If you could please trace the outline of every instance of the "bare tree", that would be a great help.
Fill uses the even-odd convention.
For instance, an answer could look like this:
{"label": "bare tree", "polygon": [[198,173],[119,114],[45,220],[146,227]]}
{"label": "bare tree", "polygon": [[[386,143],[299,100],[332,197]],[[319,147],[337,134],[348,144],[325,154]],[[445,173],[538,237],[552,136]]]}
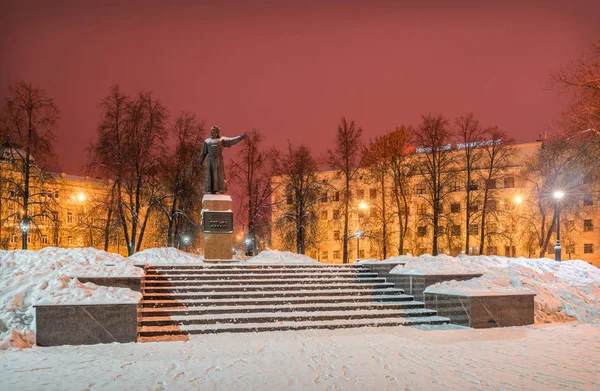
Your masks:
{"label": "bare tree", "polygon": [[454,135],[446,118],[441,115],[434,116],[430,114],[422,117],[422,123],[414,133],[415,141],[421,147],[417,150],[418,156],[417,171],[421,176],[423,183],[423,188],[417,196],[429,206],[431,213],[423,213],[422,217],[428,225],[432,227],[433,232],[432,255],[438,255],[438,240],[444,233],[440,228],[440,224],[443,219],[443,204],[447,199],[451,189],[450,183],[454,181],[456,175],[457,159],[458,155],[451,150],[451,143],[454,139]]}
{"label": "bare tree", "polygon": [[476,171],[484,155],[480,145],[484,140],[485,128],[484,130],[471,112],[460,117],[455,120],[455,125],[457,129],[457,136],[460,143],[457,148],[461,151],[461,175],[464,175],[464,189],[466,197],[465,214],[465,251],[468,255],[470,247],[470,226],[474,219],[477,213],[472,206],[474,187],[471,185],[474,180]]}
{"label": "bare tree", "polygon": [[344,205],[343,214],[344,231],[343,236],[343,263],[348,263],[348,240],[350,204],[350,193],[351,185],[361,165],[361,152],[363,147],[361,140],[362,128],[357,126],[354,121],[349,122],[343,117],[337,131],[336,135],[335,148],[328,150],[328,162],[331,168],[337,172],[337,176],[342,178],[343,183],[341,191]]}
{"label": "bare tree", "polygon": [[113,86],[108,96],[101,106],[104,110],[102,121],[98,129],[98,139],[90,148],[93,167],[98,167],[109,175],[115,184],[116,210],[125,239],[129,256],[140,250],[148,220],[159,201],[159,192],[163,190],[159,175],[161,158],[165,152],[167,109],[149,93],[140,93],[133,99],[122,94],[118,86]]}
{"label": "bare tree", "polygon": [[276,184],[285,195],[282,201],[276,205],[279,211],[275,225],[281,236],[284,248],[295,248],[297,253],[304,254],[307,248],[315,243],[318,221],[316,214],[316,206],[322,185],[317,176],[317,162],[312,156],[309,148],[303,144],[297,147],[290,144],[288,150],[288,154],[282,158],[280,183]]}
{"label": "bare tree", "polygon": [[203,193],[202,184],[202,171],[198,163],[202,152],[204,137],[204,121],[199,121],[194,113],[183,112],[176,119],[171,128],[171,135],[174,139],[174,150],[162,159],[161,164],[162,180],[164,184],[164,190],[156,196],[161,200],[158,206],[162,211],[167,220],[166,235],[166,243],[168,247],[181,247],[181,238],[183,234],[190,235],[196,231],[194,228],[198,223],[194,216]]}
{"label": "bare tree", "polygon": [[111,186],[105,206],[104,243],[104,250],[108,251],[110,240],[115,228],[115,221],[118,221],[117,209],[120,196],[117,194],[126,169],[127,159],[127,152],[125,142],[126,127],[128,114],[127,109],[130,98],[122,93],[118,84],[110,88],[108,96],[98,105],[102,111],[102,120],[97,129],[98,136],[97,141],[88,147],[88,156],[89,161],[87,167],[88,172],[98,174],[112,181]]}
{"label": "bare tree", "polygon": [[[53,130],[59,117],[59,111],[53,98],[49,98],[44,90],[22,80],[9,87],[9,94],[0,117],[0,139],[4,140],[2,155],[5,167],[0,180],[4,186],[4,193],[1,197],[8,197],[10,202],[18,206],[13,213],[6,215],[5,219],[18,217],[21,222],[22,239],[22,248],[27,250],[27,243],[29,228],[36,229],[40,219],[54,220],[52,200],[47,196],[48,192],[47,186],[51,183],[51,175],[44,171],[44,167],[53,155],[54,134]],[[1,220],[0,225],[5,224]]]}
{"label": "bare tree", "polygon": [[262,144],[263,136],[259,130],[253,129],[242,143],[242,149],[230,163],[230,177],[236,179],[240,186],[233,189],[241,203],[241,209],[245,215],[244,221],[251,242],[249,246],[251,255],[258,253],[258,244],[257,233],[262,232],[266,237],[271,211],[271,197],[276,188],[273,184],[273,179],[277,173],[279,156],[279,152],[272,148],[263,148]]}
{"label": "bare tree", "polygon": [[589,53],[576,60],[572,61],[567,65],[562,67],[551,75],[551,82],[572,97],[572,102],[564,114],[562,124],[563,130],[569,135],[575,135],[580,132],[588,130],[593,132],[600,137],[600,39],[591,46]]}
{"label": "bare tree", "polygon": [[488,216],[494,216],[497,212],[497,205],[500,200],[496,196],[495,191],[497,182],[503,175],[510,164],[510,160],[514,152],[512,145],[513,141],[505,132],[497,128],[491,128],[487,133],[492,140],[485,142],[481,149],[483,156],[481,167],[481,175],[484,185],[482,193],[482,207],[480,219],[481,226],[479,248],[479,254],[484,254],[484,241],[486,237],[496,233],[491,230],[488,233],[486,224]]}

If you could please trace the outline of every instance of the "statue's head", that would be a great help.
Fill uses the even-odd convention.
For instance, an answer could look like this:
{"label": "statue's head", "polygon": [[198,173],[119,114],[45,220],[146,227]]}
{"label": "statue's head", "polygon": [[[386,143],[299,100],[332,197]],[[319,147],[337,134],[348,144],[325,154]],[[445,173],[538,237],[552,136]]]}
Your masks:
{"label": "statue's head", "polygon": [[217,126],[212,126],[211,131],[211,138],[219,138],[220,136],[220,128]]}

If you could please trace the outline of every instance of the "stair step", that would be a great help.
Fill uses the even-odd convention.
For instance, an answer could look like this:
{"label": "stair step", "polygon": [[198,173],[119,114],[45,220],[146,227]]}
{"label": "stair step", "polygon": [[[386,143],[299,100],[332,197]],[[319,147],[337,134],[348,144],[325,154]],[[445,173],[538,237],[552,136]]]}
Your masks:
{"label": "stair step", "polygon": [[185,273],[187,274],[147,274],[144,280],[178,280],[193,279],[198,280],[233,279],[237,280],[246,279],[285,279],[289,278],[300,279],[304,278],[319,279],[344,278],[377,278],[379,274],[370,272],[358,273],[272,273],[204,273],[200,272],[196,274]]}
{"label": "stair step", "polygon": [[331,311],[302,311],[291,313],[284,313],[276,312],[270,313],[224,314],[184,315],[153,317],[143,317],[139,323],[142,326],[159,326],[176,325],[209,324],[250,323],[266,323],[290,321],[316,321],[346,319],[347,320],[398,317],[434,316],[436,311],[428,309],[422,308],[420,309],[401,309],[367,310]]}
{"label": "stair step", "polygon": [[139,340],[143,340],[148,337],[169,335],[186,334],[200,334],[230,332],[250,332],[273,331],[317,329],[332,329],[341,328],[395,326],[422,325],[427,324],[448,324],[450,319],[437,316],[424,316],[422,317],[388,318],[368,319],[356,319],[349,321],[345,319],[337,320],[309,321],[286,321],[275,323],[214,324],[208,325],[198,325],[198,324],[174,326],[143,326],[138,329]]}
{"label": "stair step", "polygon": [[328,269],[342,270],[351,269],[368,269],[364,266],[355,264],[340,265],[326,264],[250,264],[242,262],[238,263],[222,265],[214,264],[209,265],[205,264],[172,264],[150,265],[146,266],[146,269],[151,270],[185,269],[210,269],[214,270],[229,269],[253,269],[257,270],[274,269],[317,269],[321,270]]}
{"label": "stair step", "polygon": [[205,280],[191,279],[174,281],[168,280],[145,280],[141,283],[146,287],[168,287],[191,286],[231,285],[265,285],[292,284],[301,284],[305,285],[314,284],[338,284],[361,283],[385,283],[385,279],[380,277],[372,278],[347,278],[331,278],[325,279],[321,278],[293,279],[260,279],[240,280],[236,279],[218,280],[220,279]]}
{"label": "stair step", "polygon": [[394,302],[390,301],[391,302],[327,303],[316,304],[312,303],[265,305],[211,305],[199,306],[193,305],[189,306],[173,307],[143,308],[138,310],[138,314],[144,317],[161,316],[194,315],[211,314],[261,313],[267,313],[303,311],[309,310],[330,311],[363,310],[402,309],[407,309],[424,308],[424,303],[415,301]]}
{"label": "stair step", "polygon": [[412,295],[397,294],[387,295],[383,294],[375,296],[320,296],[298,297],[243,298],[231,298],[225,295],[225,298],[207,299],[190,299],[182,301],[173,299],[153,300],[147,300],[145,297],[140,303],[143,308],[153,308],[170,307],[201,306],[216,306],[220,305],[235,306],[270,305],[309,304],[315,305],[326,303],[368,303],[391,302],[411,302],[415,299]]}
{"label": "stair step", "polygon": [[403,290],[394,288],[372,289],[339,289],[317,290],[301,290],[267,291],[253,291],[245,292],[241,291],[231,292],[206,292],[184,293],[150,293],[144,292],[144,298],[153,300],[158,299],[198,299],[221,298],[242,298],[265,297],[296,297],[319,296],[331,296],[354,295],[374,296],[386,294],[400,293],[404,293]]}
{"label": "stair step", "polygon": [[275,274],[286,275],[309,276],[328,274],[340,276],[351,275],[375,274],[368,269],[336,270],[300,269],[246,269],[224,270],[196,269],[171,269],[169,270],[146,270],[146,276],[167,276],[190,275],[205,275],[224,274],[233,275],[240,274],[258,276]]}
{"label": "stair step", "polygon": [[143,291],[149,294],[174,292],[172,293],[193,292],[230,292],[234,294],[240,292],[254,292],[281,291],[308,290],[331,290],[348,289],[363,290],[390,288],[394,286],[394,283],[356,283],[334,284],[290,284],[268,285],[224,285],[202,286],[188,286],[188,285],[173,287],[145,287]]}

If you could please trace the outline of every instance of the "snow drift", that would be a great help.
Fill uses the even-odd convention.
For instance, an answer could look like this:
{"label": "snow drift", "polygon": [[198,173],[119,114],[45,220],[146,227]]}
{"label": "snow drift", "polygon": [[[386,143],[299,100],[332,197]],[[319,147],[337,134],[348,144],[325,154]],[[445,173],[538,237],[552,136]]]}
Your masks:
{"label": "snow drift", "polygon": [[600,269],[580,260],[558,262],[548,259],[509,258],[497,256],[465,256],[451,257],[444,255],[436,256],[424,255],[419,257],[404,257],[406,264],[393,269],[391,273],[425,274],[478,272],[483,274],[481,277],[465,281],[447,281],[430,286],[424,291],[434,293],[481,294],[526,291],[535,293],[535,323],[548,323],[575,320],[582,322],[595,323],[599,322],[600,312]]}
{"label": "snow drift", "polygon": [[113,303],[136,302],[141,298],[141,294],[125,288],[102,287],[91,283],[83,283],[72,277],[79,276],[141,276],[144,272],[125,257],[90,248],[66,249],[49,247],[39,251],[21,250],[0,252],[0,349],[5,349],[10,346],[27,347],[35,343],[35,311],[33,306],[37,304],[56,304]]}
{"label": "snow drift", "polygon": [[185,252],[179,250],[171,247],[166,247],[164,248],[150,248],[137,253],[136,253],[128,258],[136,264],[202,264],[204,259],[200,256]]}
{"label": "snow drift", "polygon": [[249,259],[246,263],[253,264],[321,264],[320,262],[314,259],[304,255],[300,254],[293,253],[285,251],[270,250],[260,252],[257,256]]}

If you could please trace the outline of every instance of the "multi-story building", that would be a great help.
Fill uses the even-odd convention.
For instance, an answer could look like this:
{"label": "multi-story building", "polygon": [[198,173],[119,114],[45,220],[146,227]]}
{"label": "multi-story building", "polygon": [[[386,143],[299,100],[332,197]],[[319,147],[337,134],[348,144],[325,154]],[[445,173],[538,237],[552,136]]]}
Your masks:
{"label": "multi-story building", "polygon": [[[469,186],[471,199],[468,232],[466,228],[466,194],[464,177],[458,168],[454,179],[447,184],[443,201],[440,205],[440,220],[438,228],[438,252],[450,255],[467,254],[482,254],[536,258],[540,256],[540,241],[549,238],[544,255],[550,258],[554,256],[555,237],[553,228],[548,232],[554,213],[553,200],[546,200],[544,232],[539,207],[538,179],[524,175],[524,165],[541,148],[542,142],[515,145],[510,158],[492,180],[485,180],[483,175],[475,174]],[[344,239],[348,241],[349,261],[371,258],[383,259],[383,222],[386,221],[386,257],[402,254],[418,255],[432,252],[431,203],[427,202],[427,188],[423,176],[414,173],[408,180],[408,207],[399,213],[393,201],[389,180],[384,185],[372,179],[367,170],[361,170],[352,183],[350,192],[349,232],[346,238],[343,231],[343,184],[333,171],[320,171],[317,178],[325,184],[314,211],[318,221],[313,228],[316,232],[307,248],[306,254],[323,262],[342,263]],[[581,259],[600,267],[600,204],[597,191],[570,193],[561,202],[561,229],[562,259]],[[273,196],[273,205],[293,202],[280,188]],[[407,221],[403,247],[399,246],[401,232],[398,219],[406,215]],[[281,237],[277,230],[272,229],[272,247],[283,249]],[[488,195],[485,208],[487,220],[484,227],[480,226],[484,190]],[[280,214],[276,208],[272,215],[272,223],[276,222]],[[469,247],[465,245],[469,235]],[[463,153],[456,149],[455,154]]]}

